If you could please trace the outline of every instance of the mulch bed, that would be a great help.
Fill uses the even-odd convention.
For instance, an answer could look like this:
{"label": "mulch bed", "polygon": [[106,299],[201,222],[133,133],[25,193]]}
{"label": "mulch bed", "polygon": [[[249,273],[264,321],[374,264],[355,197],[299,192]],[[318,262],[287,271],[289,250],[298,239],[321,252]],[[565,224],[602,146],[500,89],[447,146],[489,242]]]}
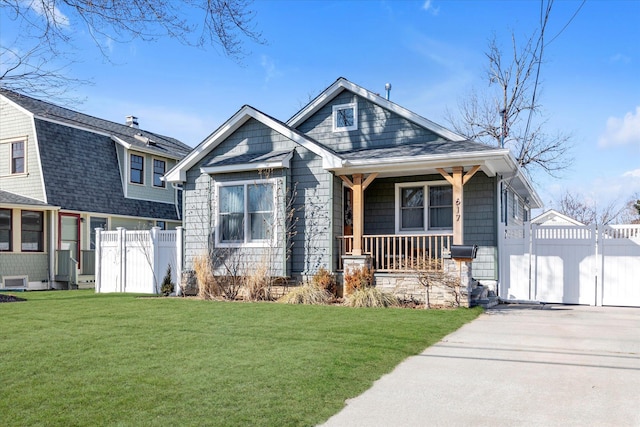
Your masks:
{"label": "mulch bed", "polygon": [[0,293],[0,303],[18,302],[22,301],[26,301],[26,299],[20,298],[12,295]]}

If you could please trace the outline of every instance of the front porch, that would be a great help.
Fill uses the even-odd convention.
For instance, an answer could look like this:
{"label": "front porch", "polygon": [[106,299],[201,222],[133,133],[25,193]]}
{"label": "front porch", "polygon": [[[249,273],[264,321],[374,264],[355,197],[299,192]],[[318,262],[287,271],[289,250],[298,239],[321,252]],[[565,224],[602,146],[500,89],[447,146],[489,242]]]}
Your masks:
{"label": "front porch", "polygon": [[[376,272],[385,273],[406,273],[422,271],[426,269],[433,269],[435,265],[443,268],[445,259],[449,258],[451,246],[453,241],[453,233],[445,233],[443,234],[407,234],[397,235],[393,234],[373,235],[363,235],[361,244],[362,254],[370,257],[372,267]],[[344,256],[354,256],[354,235],[338,237],[339,246],[337,271],[344,271]],[[440,261],[434,263],[430,260]]]}

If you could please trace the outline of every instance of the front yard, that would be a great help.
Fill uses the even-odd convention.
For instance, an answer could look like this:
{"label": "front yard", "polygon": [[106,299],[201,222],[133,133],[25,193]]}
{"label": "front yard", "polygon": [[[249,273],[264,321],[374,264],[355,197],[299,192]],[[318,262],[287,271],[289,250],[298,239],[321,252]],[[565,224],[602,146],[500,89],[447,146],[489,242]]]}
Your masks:
{"label": "front yard", "polygon": [[28,301],[0,304],[0,417],[3,426],[46,425],[82,426],[91,425],[194,425],[266,425],[316,425],[340,410],[345,400],[361,393],[406,357],[417,354],[478,315],[481,309],[463,309],[435,311],[402,309],[357,309],[333,306],[300,306],[271,303],[237,303],[204,301],[191,299],[138,297],[124,294],[95,294],[91,291],[53,291],[17,294]]}

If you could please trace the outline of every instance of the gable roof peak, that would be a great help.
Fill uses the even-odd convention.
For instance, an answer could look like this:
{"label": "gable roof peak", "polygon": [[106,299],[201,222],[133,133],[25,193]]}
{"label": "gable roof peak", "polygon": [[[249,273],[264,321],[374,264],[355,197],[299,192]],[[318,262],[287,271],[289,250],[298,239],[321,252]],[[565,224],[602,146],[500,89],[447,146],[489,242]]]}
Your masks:
{"label": "gable roof peak", "polygon": [[341,93],[342,91],[347,90],[385,109],[393,112],[404,118],[421,126],[451,141],[465,141],[467,138],[450,130],[407,109],[381,96],[350,81],[343,77],[339,77],[336,81],[288,120],[286,124],[294,128],[296,128],[304,122],[311,116]]}

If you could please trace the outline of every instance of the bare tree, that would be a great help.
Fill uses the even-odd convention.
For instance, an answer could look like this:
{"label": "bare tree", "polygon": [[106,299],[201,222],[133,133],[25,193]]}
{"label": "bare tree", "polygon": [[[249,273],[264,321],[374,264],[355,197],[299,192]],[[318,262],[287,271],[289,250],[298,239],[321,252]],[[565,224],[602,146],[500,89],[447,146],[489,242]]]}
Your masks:
{"label": "bare tree", "polygon": [[490,40],[486,54],[489,63],[485,74],[490,88],[480,95],[475,91],[469,96],[458,103],[459,114],[447,113],[447,119],[456,131],[470,139],[487,144],[510,149],[516,158],[518,163],[530,173],[540,170],[554,176],[571,164],[573,158],[569,157],[571,146],[571,136],[558,132],[549,133],[546,128],[549,121],[543,117],[542,107],[538,100],[541,85],[540,80],[540,73],[543,60],[545,30],[550,14],[553,1],[549,0],[541,13],[541,27],[519,47],[513,32],[511,38],[512,44],[511,53],[504,52],[497,42],[495,36]]}
{"label": "bare tree", "polygon": [[640,193],[636,193],[636,194],[630,197],[630,198],[623,208],[622,212],[619,219],[619,222],[625,224],[640,224]]}
{"label": "bare tree", "polygon": [[605,225],[615,223],[622,219],[622,215],[627,207],[627,206],[620,207],[618,203],[614,201],[600,206],[594,201],[579,193],[571,193],[567,190],[561,197],[558,202],[558,210],[562,213],[585,224],[601,224]]}
{"label": "bare tree", "polygon": [[57,94],[56,89],[84,82],[68,77],[67,71],[77,41],[88,34],[101,54],[108,59],[108,45],[112,43],[126,43],[136,39],[147,41],[168,37],[175,39],[188,46],[199,47],[211,46],[220,49],[222,53],[238,61],[245,55],[244,40],[263,43],[261,33],[255,29],[253,22],[255,14],[250,8],[251,0],[185,0],[178,2],[170,0],[115,0],[105,1],[83,0],[0,0],[0,13],[8,20],[16,22],[21,31],[14,41],[3,36],[0,46],[0,86],[28,94]]}

